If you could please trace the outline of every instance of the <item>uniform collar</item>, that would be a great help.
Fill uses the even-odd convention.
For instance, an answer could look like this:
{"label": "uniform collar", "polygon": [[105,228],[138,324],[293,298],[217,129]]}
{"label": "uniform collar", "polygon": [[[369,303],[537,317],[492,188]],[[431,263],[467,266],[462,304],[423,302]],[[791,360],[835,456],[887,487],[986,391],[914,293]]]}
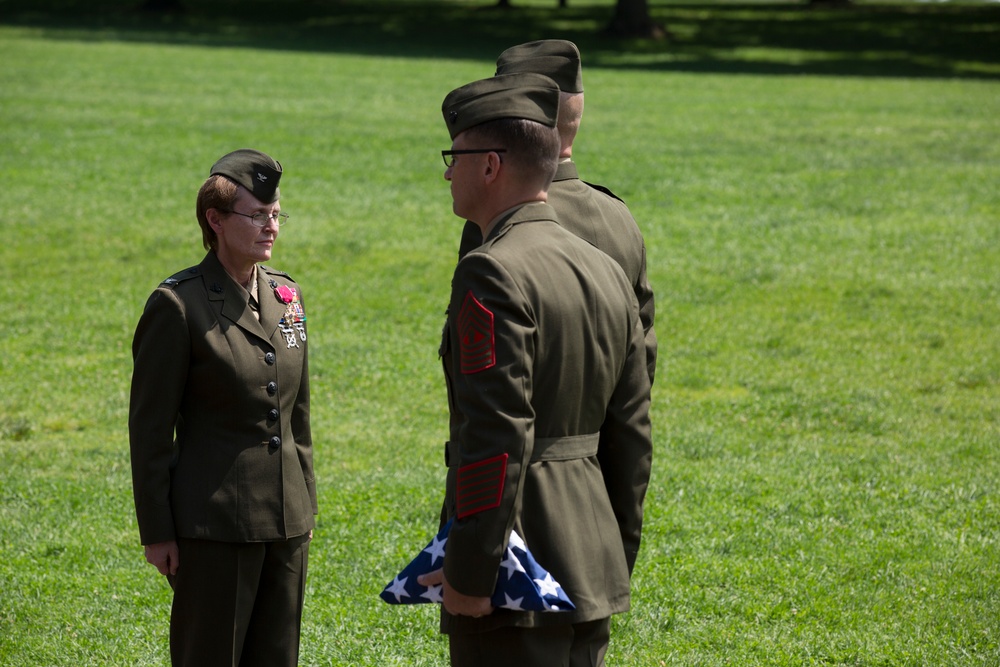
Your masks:
{"label": "uniform collar", "polygon": [[546,202],[535,201],[519,205],[507,210],[495,219],[485,240],[499,237],[508,229],[518,224],[543,220],[556,221],[556,211]]}
{"label": "uniform collar", "polygon": [[567,159],[559,162],[553,181],[554,182],[575,179],[579,179],[577,167],[571,159]]}
{"label": "uniform collar", "polygon": [[[262,302],[260,312],[260,321],[255,317],[248,304],[248,291],[230,277],[214,252],[210,251],[203,260],[200,266],[209,301],[221,303],[221,315],[230,320],[246,331],[264,339],[269,339],[265,326],[273,331],[276,326],[276,320],[272,323],[268,317],[268,311]],[[257,267],[255,275],[255,279],[258,285],[263,273]]]}

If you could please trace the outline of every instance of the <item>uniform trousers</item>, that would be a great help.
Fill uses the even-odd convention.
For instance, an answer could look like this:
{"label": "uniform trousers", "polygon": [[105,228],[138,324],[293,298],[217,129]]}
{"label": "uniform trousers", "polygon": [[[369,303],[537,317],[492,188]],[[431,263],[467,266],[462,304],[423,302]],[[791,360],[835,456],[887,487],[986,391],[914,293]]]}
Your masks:
{"label": "uniform trousers", "polygon": [[553,667],[603,667],[610,636],[610,617],[582,623],[525,628],[509,626],[481,633],[449,635],[451,667]]}
{"label": "uniform trousers", "polygon": [[170,652],[173,667],[293,667],[297,665],[308,556],[309,536],[305,535],[285,541],[252,543],[233,543],[194,539],[178,539],[179,565],[177,573],[169,579],[174,592],[170,628]]}

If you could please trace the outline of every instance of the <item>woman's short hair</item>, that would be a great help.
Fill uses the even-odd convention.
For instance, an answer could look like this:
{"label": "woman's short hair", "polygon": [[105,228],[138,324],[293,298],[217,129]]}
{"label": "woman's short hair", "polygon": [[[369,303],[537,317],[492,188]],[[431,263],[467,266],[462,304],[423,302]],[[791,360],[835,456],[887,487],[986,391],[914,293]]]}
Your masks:
{"label": "woman's short hair", "polygon": [[203,244],[206,250],[217,250],[217,239],[216,234],[209,224],[207,218],[207,211],[212,208],[230,212],[238,194],[239,185],[221,175],[213,175],[208,178],[199,190],[196,208],[197,218],[202,231],[203,239]]}

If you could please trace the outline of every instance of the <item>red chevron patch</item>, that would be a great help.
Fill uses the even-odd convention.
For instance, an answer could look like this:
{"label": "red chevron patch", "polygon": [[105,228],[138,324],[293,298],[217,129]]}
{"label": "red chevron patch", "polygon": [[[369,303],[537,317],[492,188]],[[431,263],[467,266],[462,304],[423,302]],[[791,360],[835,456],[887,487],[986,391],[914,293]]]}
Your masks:
{"label": "red chevron patch", "polygon": [[460,369],[463,374],[472,374],[492,367],[496,363],[493,313],[480,303],[470,290],[466,296],[459,313],[457,323],[460,351]]}
{"label": "red chevron patch", "polygon": [[485,460],[460,467],[457,477],[456,490],[457,515],[459,519],[500,506],[506,473],[508,454],[505,453]]}

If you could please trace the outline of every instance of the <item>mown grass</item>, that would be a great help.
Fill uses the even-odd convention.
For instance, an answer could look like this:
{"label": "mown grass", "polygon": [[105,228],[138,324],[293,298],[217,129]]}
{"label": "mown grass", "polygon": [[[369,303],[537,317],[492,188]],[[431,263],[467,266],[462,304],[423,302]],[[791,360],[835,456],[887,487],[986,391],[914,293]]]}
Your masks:
{"label": "mown grass", "polygon": [[629,202],[647,237],[651,278],[657,291],[661,362],[654,394],[656,457],[631,613],[616,618],[609,662],[615,665],[1000,665],[1000,473],[1000,193],[998,14],[991,6],[864,5],[841,11],[792,6],[654,5],[675,40],[657,45],[605,41],[595,36],[610,7],[580,4],[561,14],[538,3],[506,13],[465,4],[371,6],[291,2],[278,20],[235,19],[224,2],[164,18],[132,13],[126,3],[66,4],[58,17],[32,4],[3,0],[0,26],[1,262],[13,276],[0,283],[0,459],[0,665],[165,665],[170,591],[143,559],[132,510],[126,422],[131,333],[146,296],[162,278],[201,259],[194,194],[212,160],[232,148],[254,145],[284,163],[283,208],[294,216],[277,244],[274,263],[304,283],[309,317],[321,514],[314,544],[302,648],[302,665],[440,665],[447,655],[433,608],[390,608],[375,597],[434,527],[441,494],[445,399],[436,352],[461,221],[454,219],[438,153],[449,142],[439,114],[441,98],[456,85],[491,74],[494,55],[509,44],[539,36],[569,36],[584,49],[587,113],[576,155],[585,178],[611,186]]}

